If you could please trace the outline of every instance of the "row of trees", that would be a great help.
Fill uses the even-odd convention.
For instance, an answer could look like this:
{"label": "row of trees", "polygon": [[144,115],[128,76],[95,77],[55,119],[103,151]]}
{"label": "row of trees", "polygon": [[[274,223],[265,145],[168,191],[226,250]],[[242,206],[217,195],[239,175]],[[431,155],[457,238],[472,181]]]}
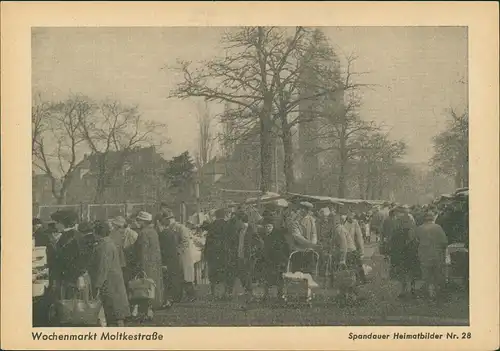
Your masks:
{"label": "row of trees", "polygon": [[469,131],[469,115],[467,110],[461,113],[452,108],[448,112],[448,118],[446,127],[444,131],[436,135],[433,140],[434,144],[434,155],[431,159],[431,164],[436,173],[452,177],[454,178],[456,188],[468,187],[469,169],[469,149],[468,151],[469,141],[468,137]]}
{"label": "row of trees", "polygon": [[[179,98],[200,97],[225,104],[224,112],[219,116],[222,123],[222,149],[228,154],[233,153],[235,144],[257,139],[260,155],[260,187],[262,191],[269,191],[272,183],[272,160],[274,145],[278,140],[283,152],[283,170],[286,192],[296,189],[295,163],[293,139],[298,126],[315,123],[315,133],[310,137],[317,139],[316,148],[308,151],[307,157],[314,157],[318,154],[330,155],[338,173],[338,196],[345,196],[348,176],[357,171],[366,186],[363,195],[369,197],[376,195],[370,187],[387,182],[383,176],[405,152],[406,146],[402,141],[392,142],[381,126],[363,120],[359,114],[359,108],[362,104],[361,90],[374,87],[360,81],[360,77],[368,72],[354,72],[353,67],[357,57],[353,55],[346,56],[343,70],[339,58],[322,31],[305,28],[247,27],[241,29],[229,31],[222,37],[222,44],[225,49],[224,55],[202,63],[195,68],[191,62],[181,62],[179,68],[185,78],[170,95]],[[200,122],[200,139],[204,141],[205,126]],[[200,153],[205,149],[203,141],[200,145]]]}
{"label": "row of trees", "polygon": [[165,124],[149,121],[142,116],[136,106],[128,106],[116,101],[94,101],[87,97],[79,95],[74,95],[65,100],[54,102],[44,101],[39,93],[34,98],[32,109],[32,154],[33,166],[40,172],[48,176],[50,180],[52,194],[58,203],[64,203],[68,189],[77,172],[86,160],[86,155],[90,153],[97,159],[95,202],[101,202],[106,190],[110,185],[117,172],[122,169],[129,155],[134,149],[151,146],[159,146],[169,141],[165,137]]}

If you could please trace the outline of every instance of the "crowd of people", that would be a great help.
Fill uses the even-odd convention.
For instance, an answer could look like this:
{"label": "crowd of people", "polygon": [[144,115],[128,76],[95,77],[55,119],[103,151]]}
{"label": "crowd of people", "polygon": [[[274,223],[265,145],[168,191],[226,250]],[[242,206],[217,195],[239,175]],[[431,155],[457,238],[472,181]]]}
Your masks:
{"label": "crowd of people", "polygon": [[[61,210],[51,214],[51,222],[45,223],[35,217],[33,221],[33,245],[46,247],[49,276],[49,285],[41,307],[35,311],[40,314],[36,318],[43,323],[58,324],[58,316],[50,313],[50,307],[58,300],[70,299],[79,294],[98,296],[102,302],[104,313],[101,323],[112,326],[123,326],[126,319],[151,320],[155,310],[167,308],[184,299],[190,301],[194,300],[194,246],[191,231],[183,225],[176,222],[174,214],[166,204],[162,204],[160,212],[153,218],[152,214],[142,211],[127,219],[120,216],[107,220],[100,220],[93,223],[79,222],[77,213],[69,210]],[[135,301],[129,298],[128,283],[139,276],[153,280],[155,286],[154,299],[149,300],[143,299]]]}
{"label": "crowd of people", "polygon": [[[466,224],[466,220],[449,220],[458,209],[447,209],[429,206],[409,206],[386,203],[367,212],[357,213],[350,207],[342,209],[336,204],[316,206],[309,202],[303,201],[284,205],[270,203],[260,212],[253,206],[230,206],[212,211],[213,217],[193,229],[178,222],[169,206],[163,202],[156,216],[142,211],[129,218],[118,217],[92,223],[79,223],[76,212],[63,210],[53,213],[51,222],[43,223],[38,219],[33,220],[33,236],[36,246],[45,246],[47,250],[49,273],[48,305],[55,299],[69,298],[80,290],[90,289],[87,293],[102,299],[106,324],[122,326],[128,318],[152,319],[155,310],[170,308],[175,302],[195,300],[195,248],[193,230],[206,234],[201,258],[207,265],[212,299],[230,300],[233,296],[235,283],[238,279],[244,289],[246,305],[256,301],[253,290],[256,282],[264,288],[264,301],[284,299],[284,274],[288,271],[332,276],[333,285],[339,272],[351,271],[356,275],[356,285],[337,286],[339,291],[338,298],[345,304],[361,300],[358,287],[366,282],[364,259],[365,247],[373,238],[390,266],[391,278],[401,283],[401,298],[416,297],[415,281],[420,278],[425,284],[425,296],[434,300],[444,296],[446,250],[449,243],[464,239],[469,229],[457,227],[458,223]],[[134,301],[127,292],[128,283],[140,274],[153,280],[155,288],[154,299]],[[277,288],[277,295],[271,299],[270,292],[273,286]],[[57,316],[52,316],[51,323],[57,323]],[[315,257],[314,252],[319,252],[319,263]]]}

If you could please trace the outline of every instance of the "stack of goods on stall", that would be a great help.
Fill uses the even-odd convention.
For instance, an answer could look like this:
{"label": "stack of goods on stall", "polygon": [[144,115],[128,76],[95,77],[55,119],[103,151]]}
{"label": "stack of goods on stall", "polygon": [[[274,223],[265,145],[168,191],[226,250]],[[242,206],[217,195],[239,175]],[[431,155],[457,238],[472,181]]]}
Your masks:
{"label": "stack of goods on stall", "polygon": [[32,286],[33,298],[40,297],[44,295],[45,291],[49,285],[49,274],[47,264],[47,248],[44,246],[39,246],[37,247],[33,245],[32,254]]}

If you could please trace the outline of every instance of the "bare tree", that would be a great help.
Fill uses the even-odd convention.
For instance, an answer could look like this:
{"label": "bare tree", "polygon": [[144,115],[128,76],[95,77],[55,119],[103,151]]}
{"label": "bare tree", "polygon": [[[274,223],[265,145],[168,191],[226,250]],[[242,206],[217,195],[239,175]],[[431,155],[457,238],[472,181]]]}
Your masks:
{"label": "bare tree", "polygon": [[32,105],[32,155],[34,158],[38,149],[37,147],[41,137],[47,126],[47,123],[49,119],[52,106],[49,102],[43,101],[40,93],[37,93],[34,97]]}
{"label": "bare tree", "polygon": [[121,170],[130,153],[136,148],[151,146],[159,146],[168,141],[163,134],[165,128],[165,124],[145,120],[136,106],[128,106],[116,101],[105,101],[100,103],[95,114],[83,116],[79,121],[80,132],[85,143],[97,159],[97,181],[94,202],[102,202],[106,190],[112,182],[117,171]]}
{"label": "bare tree", "polygon": [[211,158],[215,140],[212,129],[212,125],[214,118],[210,113],[209,107],[207,102],[205,101],[204,105],[198,105],[198,149],[196,155],[196,162],[198,169],[201,169],[204,165],[208,163]]}
{"label": "bare tree", "polygon": [[360,184],[363,184],[364,188],[362,192],[362,197],[368,199],[380,199],[385,189],[389,187],[389,182],[392,175],[402,177],[406,175],[407,169],[396,163],[406,152],[406,144],[400,140],[391,140],[388,134],[380,131],[376,131],[367,133],[361,137],[358,143],[358,150],[355,159],[357,166],[358,179]]}
{"label": "bare tree", "polygon": [[40,101],[33,106],[32,114],[33,136],[33,165],[49,177],[51,184],[51,191],[58,204],[63,204],[66,198],[66,194],[75,172],[83,161],[83,147],[84,139],[80,131],[81,121],[91,116],[94,110],[94,105],[85,97],[75,95],[64,101],[56,103],[49,103]]}
{"label": "bare tree", "polygon": [[448,112],[448,121],[446,130],[442,132],[434,137],[434,149],[435,153],[431,160],[431,164],[436,172],[442,174],[454,177],[456,187],[464,187],[468,186],[468,161],[469,157],[468,148],[469,119],[467,110],[462,113],[459,113],[451,107]]}
{"label": "bare tree", "polygon": [[327,96],[335,93],[342,88],[342,83],[339,79],[338,60],[322,31],[318,30],[311,31],[303,29],[293,40],[288,42],[288,46],[282,48],[281,51],[288,50],[289,55],[283,55],[284,61],[278,64],[272,64],[271,68],[275,73],[277,84],[277,92],[274,100],[275,106],[274,120],[277,126],[276,130],[278,135],[283,140],[284,159],[285,191],[292,191],[295,182],[294,175],[294,163],[292,138],[294,129],[299,123],[303,125],[318,118],[318,114],[313,112],[305,114],[301,110],[301,104],[306,101],[310,102],[312,106],[318,106],[322,104]]}
{"label": "bare tree", "polygon": [[[244,126],[246,131],[255,131],[259,132],[261,173],[261,191],[268,191],[271,186],[273,139],[276,135],[275,125],[276,106],[282,106],[281,115],[291,113],[302,97],[295,97],[297,81],[301,68],[300,60],[309,47],[309,31],[301,27],[296,27],[290,36],[289,29],[270,27],[246,27],[242,29],[226,33],[222,41],[226,52],[223,58],[216,58],[202,64],[200,69],[192,69],[189,62],[182,62],[181,71],[184,75],[184,80],[170,95],[180,98],[195,97],[203,97],[209,101],[218,101],[227,103],[229,107],[225,112],[225,118],[235,120],[239,127]],[[280,93],[284,97],[279,99]]]}
{"label": "bare tree", "polygon": [[[314,114],[318,114],[322,116],[321,121],[321,126],[317,134],[317,138],[321,141],[324,146],[321,145],[311,152],[315,153],[329,151],[336,151],[338,155],[339,168],[338,175],[338,190],[337,195],[340,197],[345,197],[346,187],[347,168],[350,161],[359,153],[361,146],[360,142],[367,134],[378,130],[380,128],[372,121],[363,121],[359,115],[359,109],[362,103],[360,92],[362,88],[372,88],[376,85],[359,82],[357,78],[370,72],[357,72],[353,70],[353,65],[359,57],[353,54],[345,55],[346,63],[342,77],[341,88],[345,95],[344,101],[328,100],[328,94],[322,111],[315,111]],[[331,92],[335,92],[334,88]]]}

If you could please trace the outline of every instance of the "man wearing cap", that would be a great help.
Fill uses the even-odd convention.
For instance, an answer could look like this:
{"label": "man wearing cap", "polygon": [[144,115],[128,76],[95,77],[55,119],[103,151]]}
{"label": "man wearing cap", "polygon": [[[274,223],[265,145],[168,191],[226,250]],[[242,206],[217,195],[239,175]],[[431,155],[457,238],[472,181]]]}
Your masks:
{"label": "man wearing cap", "polygon": [[32,225],[32,237],[34,241],[34,246],[46,246],[47,242],[47,238],[45,234],[46,234],[43,228],[43,224],[41,220],[38,218],[33,218]]}
{"label": "man wearing cap", "polygon": [[55,250],[54,268],[51,274],[56,283],[53,286],[53,290],[56,294],[56,298],[63,299],[72,299],[79,291],[83,291],[86,296],[89,292],[90,283],[90,278],[87,273],[89,261],[88,251],[82,234],[76,228],[78,215],[70,210],[60,210],[51,215],[54,221],[62,225],[64,228],[61,236],[57,242]]}
{"label": "man wearing cap", "polygon": [[215,220],[211,223],[204,225],[204,228],[207,232],[205,245],[203,253],[208,266],[208,277],[209,277],[211,293],[212,297],[216,297],[216,287],[219,283],[224,285],[224,291],[223,296],[227,296],[228,287],[224,284],[226,271],[227,262],[225,246],[225,241],[227,234],[227,211],[224,209],[217,209],[215,212]]}
{"label": "man wearing cap", "polygon": [[393,228],[393,232],[389,240],[389,252],[391,267],[391,277],[393,277],[401,283],[402,289],[399,298],[414,297],[416,293],[415,286],[416,280],[420,274],[420,270],[415,237],[415,223],[408,215],[404,206],[399,206],[395,209],[396,217]]}
{"label": "man wearing cap", "polygon": [[444,270],[446,250],[448,242],[445,232],[438,224],[434,223],[434,213],[429,212],[424,215],[424,223],[418,227],[415,232],[416,240],[418,244],[418,256],[420,263],[423,279],[427,288],[428,296],[432,299],[436,298],[438,294],[443,292],[445,280]]}
{"label": "man wearing cap", "polygon": [[126,222],[124,218],[120,216],[114,218],[110,221],[111,227],[111,231],[109,237],[111,238],[117,249],[119,262],[122,269],[126,267],[126,262],[124,250],[124,242],[125,240],[124,233]]}
{"label": "man wearing cap", "polygon": [[312,214],[314,207],[310,202],[300,202],[300,206],[299,213],[301,217],[300,223],[303,229],[303,236],[313,244],[317,244],[317,239],[318,241],[317,235],[315,219]]}
{"label": "man wearing cap", "polygon": [[161,202],[159,211],[156,215],[154,219],[154,223],[157,228],[158,228],[158,226],[163,219],[165,219],[170,216],[173,212],[170,207],[166,202]]}
{"label": "man wearing cap", "polygon": [[153,223],[153,218],[151,214],[144,211],[140,211],[137,216],[136,220],[140,228],[140,232],[137,239],[137,262],[138,266],[136,272],[138,273],[143,272],[150,278],[154,280],[156,288],[154,301],[151,302],[151,305],[141,304],[139,306],[139,313],[148,315],[146,316],[151,319],[153,316],[153,309],[158,309],[162,307],[163,303],[163,287],[162,266],[162,262],[159,239]]}
{"label": "man wearing cap", "polygon": [[118,250],[120,264],[122,268],[125,283],[127,284],[130,278],[130,267],[126,267],[131,265],[133,260],[133,246],[137,240],[138,236],[137,232],[136,232],[128,227],[125,218],[119,215],[110,221],[112,227],[110,236],[116,246]]}
{"label": "man wearing cap", "polygon": [[[191,232],[187,227],[180,223],[176,222],[175,217],[172,211],[169,213],[165,214],[162,224],[166,227],[163,231],[164,235],[173,239],[172,243],[175,243],[177,255],[179,262],[179,266],[182,271],[182,275],[176,279],[174,291],[176,291],[176,296],[174,296],[174,301],[179,303],[184,291],[189,301],[195,300],[194,281],[194,252],[195,248]],[[164,255],[168,253],[165,252]]]}
{"label": "man wearing cap", "polygon": [[264,244],[261,242],[258,243],[258,237],[254,225],[250,223],[247,214],[240,209],[236,211],[235,215],[229,220],[227,229],[228,235],[226,242],[227,263],[226,270],[226,284],[228,288],[233,288],[235,279],[239,278],[241,284],[245,290],[247,304],[253,300],[253,293],[252,284],[255,265],[255,250],[258,244]]}
{"label": "man wearing cap", "polygon": [[363,268],[363,264],[362,260],[364,256],[364,241],[362,233],[361,228],[358,222],[354,217],[354,212],[349,208],[346,219],[343,224],[345,230],[346,248],[346,261],[351,262],[350,265],[357,268],[357,276],[360,282],[365,283],[366,279]]}
{"label": "man wearing cap", "polygon": [[[318,246],[303,236],[303,226],[299,223],[301,218],[297,206],[292,204],[289,208],[285,216],[286,232],[286,239],[291,251],[304,251],[308,249],[316,249]],[[293,255],[291,262],[291,268],[292,272],[300,271],[304,273],[312,273],[312,256],[305,252],[300,252]],[[299,211],[300,209],[300,203],[299,205]]]}

